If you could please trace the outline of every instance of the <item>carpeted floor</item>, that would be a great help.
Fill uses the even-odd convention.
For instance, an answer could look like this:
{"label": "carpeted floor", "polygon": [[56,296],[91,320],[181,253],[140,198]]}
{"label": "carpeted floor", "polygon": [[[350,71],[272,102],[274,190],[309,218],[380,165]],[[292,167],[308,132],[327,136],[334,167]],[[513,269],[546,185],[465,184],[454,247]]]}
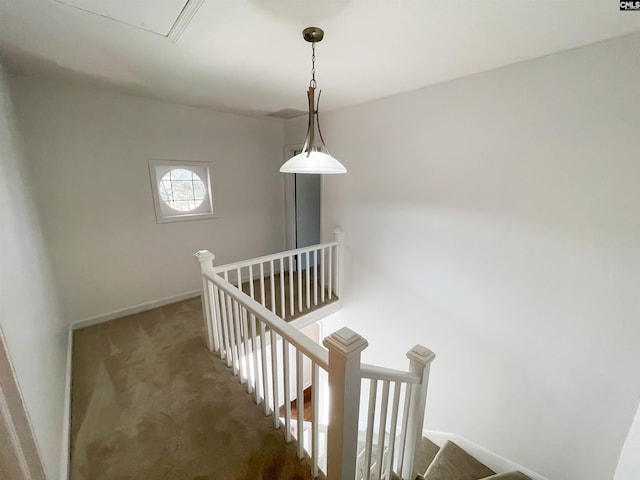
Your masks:
{"label": "carpeted floor", "polygon": [[74,333],[71,444],[71,480],[134,480],[177,479],[184,480],[312,479],[309,463],[297,461],[294,443],[286,444],[282,432],[273,428],[272,417],[267,417],[219,358],[209,353],[205,348],[200,299],[193,299],[79,330]]}
{"label": "carpeted floor", "polygon": [[[274,274],[274,282],[275,314],[289,322],[339,300],[335,293],[330,298],[328,289],[324,289],[324,302],[322,298],[322,288],[319,283],[314,285],[314,268],[310,266],[308,282],[306,269],[299,278],[299,273],[282,272],[282,280],[279,272]],[[263,304],[261,293],[261,283],[259,278],[254,280],[252,289],[249,281],[242,283],[242,291],[250,297],[253,290],[253,299],[262,304],[268,309],[272,310],[271,285],[271,280],[268,275],[263,279],[265,295]],[[290,281],[293,281],[293,312],[291,308]],[[284,309],[282,309],[282,297],[284,295]],[[316,272],[318,281],[320,281],[320,273]],[[309,287],[309,293],[307,297],[307,283]],[[284,281],[284,294],[281,286]],[[310,300],[307,308],[307,298]],[[299,281],[301,286],[299,295]],[[290,275],[294,276],[291,280]]]}

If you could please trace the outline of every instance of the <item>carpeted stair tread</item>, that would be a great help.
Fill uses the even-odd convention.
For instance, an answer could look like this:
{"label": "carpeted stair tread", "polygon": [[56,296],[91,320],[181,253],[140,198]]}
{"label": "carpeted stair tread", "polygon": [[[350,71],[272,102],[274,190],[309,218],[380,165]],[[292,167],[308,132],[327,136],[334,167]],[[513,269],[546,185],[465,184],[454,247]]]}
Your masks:
{"label": "carpeted stair tread", "polygon": [[481,480],[532,480],[531,478],[518,471],[514,471],[512,472],[502,473],[486,477]]}
{"label": "carpeted stair tread", "polygon": [[473,457],[453,442],[447,441],[437,454],[424,475],[424,480],[477,480],[486,478],[496,473]]}
{"label": "carpeted stair tread", "polygon": [[434,459],[440,449],[440,447],[427,438],[422,436],[422,441],[418,448],[416,455],[419,461],[417,469],[420,472],[425,472]]}

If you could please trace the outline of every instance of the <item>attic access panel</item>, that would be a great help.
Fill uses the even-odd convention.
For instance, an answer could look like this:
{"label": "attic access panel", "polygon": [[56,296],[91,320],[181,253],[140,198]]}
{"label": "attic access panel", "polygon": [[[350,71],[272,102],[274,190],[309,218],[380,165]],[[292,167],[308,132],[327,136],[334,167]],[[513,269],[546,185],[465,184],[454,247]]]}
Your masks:
{"label": "attic access panel", "polygon": [[97,15],[120,22],[164,36],[168,36],[172,28],[184,11],[188,10],[188,4],[195,4],[199,6],[202,1],[190,0],[65,0],[54,0],[60,3]]}

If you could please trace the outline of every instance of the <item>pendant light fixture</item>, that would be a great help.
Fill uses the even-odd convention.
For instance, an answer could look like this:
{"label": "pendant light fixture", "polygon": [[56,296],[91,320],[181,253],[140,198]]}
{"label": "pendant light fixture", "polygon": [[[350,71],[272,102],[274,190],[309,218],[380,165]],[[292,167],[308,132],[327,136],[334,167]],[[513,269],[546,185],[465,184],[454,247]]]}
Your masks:
{"label": "pendant light fixture", "polygon": [[[322,174],[335,174],[346,173],[346,169],[340,162],[330,155],[327,149],[320,129],[318,109],[321,91],[319,92],[317,104],[315,98],[315,92],[317,85],[315,78],[315,44],[323,39],[324,31],[317,27],[308,27],[303,30],[303,38],[312,44],[312,76],[307,94],[309,107],[308,120],[308,128],[302,152],[288,160],[279,170],[283,173]],[[316,138],[316,127],[321,146],[313,145]]]}

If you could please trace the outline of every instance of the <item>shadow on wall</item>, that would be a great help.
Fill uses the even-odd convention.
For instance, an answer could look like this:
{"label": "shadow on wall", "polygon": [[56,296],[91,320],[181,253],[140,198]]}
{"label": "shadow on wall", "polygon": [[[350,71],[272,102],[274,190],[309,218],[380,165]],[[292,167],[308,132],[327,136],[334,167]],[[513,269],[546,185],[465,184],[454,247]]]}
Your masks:
{"label": "shadow on wall", "polygon": [[[33,201],[31,183],[19,133],[15,127],[15,117],[4,73],[0,64],[0,226],[0,303],[2,310],[0,325],[12,366],[2,369],[10,376],[15,375],[15,388],[11,389],[12,378],[2,378],[3,388],[20,439],[27,438],[22,444],[24,457],[35,478],[43,478],[41,463],[48,477],[55,478],[66,469],[67,446],[65,441],[64,422],[66,394],[65,376],[66,372],[68,331],[60,315],[46,246],[40,228],[41,223]],[[18,385],[20,397],[18,405],[12,402],[11,394],[18,395]],[[24,407],[30,422],[20,418]],[[36,448],[30,435],[35,437]]]}
{"label": "shadow on wall", "polygon": [[[519,222],[514,218],[467,210],[398,203],[377,208],[353,208],[343,213],[347,246],[347,264],[343,310],[323,322],[325,334],[347,325],[368,339],[370,347],[362,353],[365,361],[374,363],[382,358],[396,368],[406,368],[405,352],[418,342],[433,350],[437,356],[432,372],[425,428],[456,433],[469,438],[551,478],[580,478],[567,476],[565,463],[579,465],[586,452],[604,449],[615,459],[622,445],[613,432],[628,429],[627,411],[613,417],[610,412],[621,404],[636,405],[639,394],[619,379],[631,376],[640,358],[627,358],[640,331],[629,332],[629,325],[613,320],[609,307],[622,297],[631,298],[633,282],[622,251],[611,249],[607,242],[586,241],[547,226]],[[574,445],[561,463],[557,459],[556,449]],[[598,350],[597,368],[586,367]]]}

